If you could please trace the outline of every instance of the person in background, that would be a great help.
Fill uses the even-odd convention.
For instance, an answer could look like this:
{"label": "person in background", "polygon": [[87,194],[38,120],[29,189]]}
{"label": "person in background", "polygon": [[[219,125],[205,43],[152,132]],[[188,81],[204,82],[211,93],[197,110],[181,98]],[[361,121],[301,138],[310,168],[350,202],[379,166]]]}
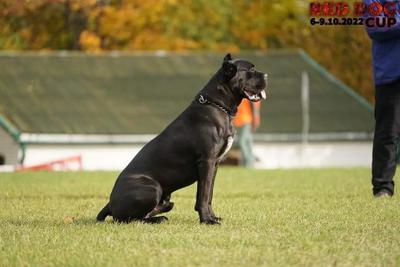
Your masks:
{"label": "person in background", "polygon": [[250,168],[254,167],[254,158],[252,146],[253,146],[253,140],[252,133],[256,131],[260,124],[260,110],[261,102],[252,102],[246,99],[243,99],[242,103],[239,105],[237,113],[235,118],[233,122],[237,130],[237,140],[241,154],[241,162],[240,162],[242,166]]}
{"label": "person in background", "polygon": [[[396,169],[396,145],[400,136],[400,14],[400,4],[395,1],[395,11],[393,15],[396,20],[396,25],[380,27],[366,25],[366,29],[369,36],[372,40],[372,50],[375,90],[375,128],[373,144],[372,167],[372,175],[373,195],[376,197],[391,197],[394,193],[394,183],[393,179]],[[382,0],[363,0],[367,7],[374,3],[379,3],[383,6],[390,1]],[[364,18],[372,17],[367,8]],[[378,17],[382,20],[386,16],[383,12]]]}

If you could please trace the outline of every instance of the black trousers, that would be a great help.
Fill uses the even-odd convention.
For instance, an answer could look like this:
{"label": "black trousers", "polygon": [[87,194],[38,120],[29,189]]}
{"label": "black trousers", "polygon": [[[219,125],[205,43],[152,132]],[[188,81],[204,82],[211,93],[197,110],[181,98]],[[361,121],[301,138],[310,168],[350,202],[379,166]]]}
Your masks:
{"label": "black trousers", "polygon": [[393,83],[380,86],[376,86],[375,97],[375,129],[373,145],[372,175],[373,195],[383,189],[387,189],[393,196],[394,190],[394,183],[393,179],[396,169],[396,147],[400,134],[400,80]]}

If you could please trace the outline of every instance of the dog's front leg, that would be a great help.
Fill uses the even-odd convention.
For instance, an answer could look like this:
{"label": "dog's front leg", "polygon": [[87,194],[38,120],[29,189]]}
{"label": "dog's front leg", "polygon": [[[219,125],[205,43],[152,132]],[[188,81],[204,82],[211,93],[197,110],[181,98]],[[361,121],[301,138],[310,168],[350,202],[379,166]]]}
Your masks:
{"label": "dog's front leg", "polygon": [[211,190],[208,204],[209,208],[209,210],[213,219],[217,221],[221,221],[222,219],[221,217],[217,217],[214,212],[212,207],[213,193],[214,186],[216,175],[218,168],[219,164],[217,163],[216,162],[211,186]]}
{"label": "dog's front leg", "polygon": [[210,211],[211,210],[209,206],[212,190],[213,181],[213,177],[215,172],[216,165],[214,160],[206,159],[208,160],[200,160],[198,163],[198,168],[199,174],[197,186],[197,193],[195,209],[199,214],[200,220],[201,223],[210,224],[220,224],[212,215]]}

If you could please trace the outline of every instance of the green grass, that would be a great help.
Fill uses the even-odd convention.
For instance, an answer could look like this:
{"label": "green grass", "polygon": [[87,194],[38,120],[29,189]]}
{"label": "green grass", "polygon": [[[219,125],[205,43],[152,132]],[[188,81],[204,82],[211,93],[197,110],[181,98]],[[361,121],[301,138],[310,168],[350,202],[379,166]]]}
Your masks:
{"label": "green grass", "polygon": [[108,220],[104,223],[96,223],[94,218],[106,202],[117,173],[98,172],[66,173],[0,173],[0,266],[246,266],[400,266],[400,202],[398,196],[388,199],[372,199],[370,191],[370,171],[365,169],[285,170],[262,171],[231,168],[220,170],[217,178],[214,199],[214,211],[224,218],[221,226],[200,225],[194,209],[195,197],[195,185],[172,194],[175,207],[168,215],[169,221],[160,225],[149,225],[138,223],[120,225]]}

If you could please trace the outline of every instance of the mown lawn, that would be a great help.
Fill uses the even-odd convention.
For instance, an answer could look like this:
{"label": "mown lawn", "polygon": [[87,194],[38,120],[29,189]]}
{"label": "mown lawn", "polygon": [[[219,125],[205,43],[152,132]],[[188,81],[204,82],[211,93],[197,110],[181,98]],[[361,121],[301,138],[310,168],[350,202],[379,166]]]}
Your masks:
{"label": "mown lawn", "polygon": [[167,216],[169,221],[160,225],[148,225],[136,223],[122,225],[114,223],[109,219],[104,223],[96,223],[94,218],[106,202],[117,173],[102,172],[32,173],[0,173],[0,266],[262,266],[400,266],[400,199],[398,195],[390,199],[373,199],[370,192],[370,174],[368,169],[279,170],[249,170],[229,168],[219,170],[214,197],[214,211],[224,218],[221,226],[200,225],[194,209],[195,197],[195,185],[177,192],[172,197],[176,207]]}

